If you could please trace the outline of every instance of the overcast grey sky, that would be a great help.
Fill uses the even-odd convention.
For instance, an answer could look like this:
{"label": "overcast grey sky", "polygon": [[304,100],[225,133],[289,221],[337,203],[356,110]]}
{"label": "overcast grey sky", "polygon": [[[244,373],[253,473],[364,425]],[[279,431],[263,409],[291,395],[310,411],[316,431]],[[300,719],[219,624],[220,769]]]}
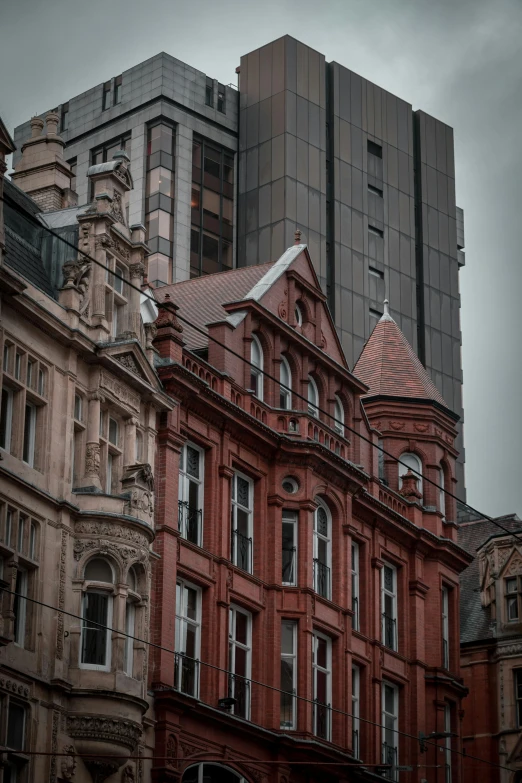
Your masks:
{"label": "overcast grey sky", "polygon": [[15,126],[163,50],[225,83],[236,82],[235,70],[241,55],[287,33],[404,99],[454,127],[457,203],[465,209],[466,267],[461,271],[466,469],[469,502],[488,514],[522,513],[522,338],[519,315],[522,286],[521,232],[522,178],[522,0],[265,0],[258,2],[231,0],[146,0],[3,0],[0,33],[0,113],[11,132]]}

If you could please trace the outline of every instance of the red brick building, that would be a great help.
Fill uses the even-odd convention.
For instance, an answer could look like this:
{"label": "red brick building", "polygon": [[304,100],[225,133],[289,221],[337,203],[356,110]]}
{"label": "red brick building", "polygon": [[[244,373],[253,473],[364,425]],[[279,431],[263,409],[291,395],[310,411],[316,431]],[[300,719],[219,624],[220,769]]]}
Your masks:
{"label": "red brick building", "polygon": [[[176,407],[161,417],[156,468],[156,527],[152,641],[171,651],[151,650],[150,683],[155,695],[156,753],[153,781],[296,781],[377,779],[373,765],[388,762],[387,777],[403,781],[460,781],[460,766],[450,752],[450,737],[422,753],[418,741],[400,733],[460,732],[461,701],[465,693],[459,674],[459,573],[471,560],[457,544],[455,503],[445,492],[417,479],[408,466],[448,489],[455,485],[455,416],[450,412],[394,321],[386,313],[375,329],[353,373],[348,369],[305,245],[295,245],[276,262],[199,278],[157,290],[177,306],[179,317],[164,310],[156,323],[157,371]],[[378,443],[407,466],[379,453]],[[413,772],[396,770],[413,764]]]}

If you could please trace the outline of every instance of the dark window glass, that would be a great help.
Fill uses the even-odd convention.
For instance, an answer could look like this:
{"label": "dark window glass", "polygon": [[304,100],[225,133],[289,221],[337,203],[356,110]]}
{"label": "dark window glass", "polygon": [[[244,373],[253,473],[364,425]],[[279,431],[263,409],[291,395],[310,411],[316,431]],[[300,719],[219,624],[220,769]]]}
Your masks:
{"label": "dark window glass", "polygon": [[62,105],[61,117],[61,131],[66,131],[68,128],[69,103],[66,103]]}
{"label": "dark window glass", "polygon": [[25,719],[25,715],[26,711],[24,707],[16,702],[10,700],[8,711],[7,734],[7,747],[14,750],[24,751]]}
{"label": "dark window glass", "polygon": [[111,102],[111,87],[110,82],[105,82],[103,89],[103,102],[102,107],[104,111],[110,108]]}
{"label": "dark window glass", "polygon": [[367,145],[367,152],[379,158],[382,158],[382,146],[379,145],[372,141],[368,140]]}
{"label": "dark window glass", "polygon": [[218,83],[218,93],[217,110],[225,115],[226,112],[226,94],[224,85]]}
{"label": "dark window glass", "polygon": [[73,191],[76,191],[76,186],[77,182],[76,178],[77,172],[77,158],[70,159],[72,160],[67,161],[71,168],[71,184],[70,186]]}
{"label": "dark window glass", "polygon": [[84,595],[83,614],[82,654],[81,658],[82,664],[105,666],[107,662],[107,635],[109,596],[108,594],[89,591]]}
{"label": "dark window glass", "polygon": [[210,107],[213,107],[213,80],[207,77],[206,82],[205,100],[205,104]]}
{"label": "dark window glass", "polygon": [[122,77],[116,77],[114,85],[114,105],[118,105],[121,101],[122,81]]}

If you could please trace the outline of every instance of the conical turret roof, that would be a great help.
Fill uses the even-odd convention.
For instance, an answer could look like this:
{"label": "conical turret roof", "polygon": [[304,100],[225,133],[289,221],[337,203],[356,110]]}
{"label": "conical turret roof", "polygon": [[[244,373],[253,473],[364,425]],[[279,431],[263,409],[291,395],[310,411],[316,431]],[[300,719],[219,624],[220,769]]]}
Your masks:
{"label": "conical turret roof", "polygon": [[386,300],[384,314],[376,325],[355,366],[353,372],[369,387],[368,396],[387,396],[420,399],[431,399],[448,409],[446,403],[397,324],[389,314]]}

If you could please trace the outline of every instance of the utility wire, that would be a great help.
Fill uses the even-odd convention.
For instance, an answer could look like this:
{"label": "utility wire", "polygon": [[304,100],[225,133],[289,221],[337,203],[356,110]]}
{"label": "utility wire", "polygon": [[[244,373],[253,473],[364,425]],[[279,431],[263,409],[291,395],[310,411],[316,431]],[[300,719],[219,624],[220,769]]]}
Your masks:
{"label": "utility wire", "polygon": [[[186,324],[252,368],[255,366],[243,356],[182,316],[172,307],[173,302],[161,302],[138,287],[134,285],[124,277],[93,257],[87,254],[71,242],[46,225],[22,208],[8,196],[1,198],[7,205],[56,238],[74,250],[76,254],[108,271],[111,275],[152,302],[156,307],[165,309],[174,314],[178,320]],[[317,405],[316,409],[331,421],[340,425],[386,456],[410,470],[425,482],[434,486],[481,518],[488,521],[496,526],[504,532],[522,542],[522,536],[515,531],[510,530],[488,515],[482,513],[472,506],[462,501],[454,494],[421,472],[411,467],[389,452],[380,445],[375,445],[372,440],[348,425]],[[263,370],[261,372],[263,376],[273,381],[292,395],[308,404],[308,399],[303,395],[282,383],[278,378]]]}
{"label": "utility wire", "polygon": [[[86,627],[95,626],[99,628],[133,640],[153,648],[182,658],[241,680],[295,699],[308,704],[317,705],[315,700],[295,694],[265,683],[238,675],[229,670],[187,655],[163,646],[157,643],[149,641],[93,620],[88,620],[84,617],[6,588],[1,588],[4,592],[35,604],[81,621]],[[397,729],[390,729],[384,725],[371,720],[328,705],[321,704],[333,713],[358,720],[374,727],[391,731],[396,734],[419,742],[419,737]],[[453,748],[447,748],[431,741],[427,735],[423,740],[423,744],[438,748],[442,748],[465,758],[477,761],[499,769],[513,771],[509,768]],[[168,687],[156,690],[156,694],[177,689]],[[365,766],[363,761],[360,766]]]}

